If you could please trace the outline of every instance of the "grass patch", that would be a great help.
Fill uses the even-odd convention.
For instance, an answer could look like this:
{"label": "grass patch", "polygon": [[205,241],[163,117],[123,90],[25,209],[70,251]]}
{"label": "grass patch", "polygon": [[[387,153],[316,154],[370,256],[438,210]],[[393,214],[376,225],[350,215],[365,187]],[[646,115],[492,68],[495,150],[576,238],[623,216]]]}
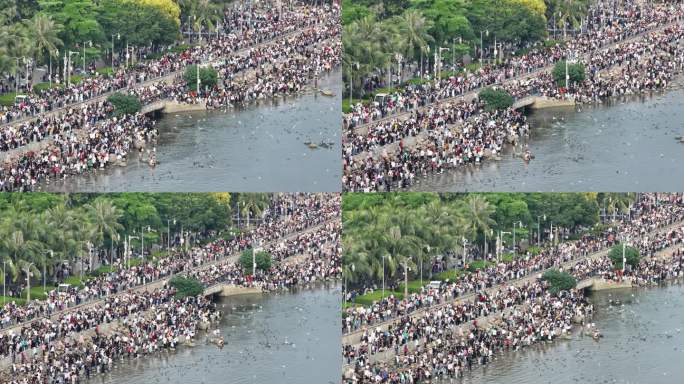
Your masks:
{"label": "grass patch", "polygon": [[190,47],[190,45],[186,44],[180,44],[180,45],[173,47],[169,50],[169,52],[176,53],[182,53],[189,49]]}
{"label": "grass patch", "polygon": [[472,64],[468,64],[464,67],[470,72],[472,72],[477,70],[480,68],[480,64],[478,63],[470,63]]}
{"label": "grass patch", "polygon": [[358,104],[359,102],[363,102],[363,100],[359,99],[352,99],[352,103],[350,105],[349,99],[347,98],[343,98],[342,103],[342,109],[343,113],[350,113],[351,111],[351,105],[354,105]]}
{"label": "grass patch", "polygon": [[[366,306],[370,306],[375,302],[380,300],[383,298],[382,294],[382,290],[378,290],[373,292],[362,295],[356,297],[354,303]],[[385,294],[384,297],[394,296],[394,297],[399,299],[403,299],[403,293],[389,290],[385,290]]]}
{"label": "grass patch", "polygon": [[26,300],[24,298],[20,298],[5,296],[0,295],[0,306],[4,303],[8,303],[15,302],[17,305],[22,306],[26,304]]}
{"label": "grass patch", "polygon": [[141,265],[143,261],[142,259],[138,258],[133,258],[135,259],[131,259],[127,260],[126,265],[128,268]]}
{"label": "grass patch", "polygon": [[43,82],[35,85],[34,85],[33,89],[34,93],[38,94],[43,91],[50,89],[60,88],[64,88],[62,84],[53,83],[51,87],[49,82]]}
{"label": "grass patch", "polygon": [[118,269],[117,268],[110,265],[102,265],[96,269],[91,272],[92,276],[98,276],[109,273],[114,272]]}
{"label": "grass patch", "polygon": [[[419,293],[421,290],[423,286],[420,280],[414,280],[408,282],[408,292],[411,293]],[[398,290],[401,292],[405,291],[404,287],[404,283],[400,283]],[[423,280],[423,284],[426,284],[430,282],[427,280]]]}
{"label": "grass patch", "polygon": [[158,251],[152,252],[151,257],[154,259],[161,259],[165,258],[169,256],[169,252],[168,252],[165,250],[162,250]]}
{"label": "grass patch", "polygon": [[0,95],[0,105],[5,106],[10,106],[14,105],[16,94],[15,92],[10,92],[12,93],[8,93]]}
{"label": "grass patch", "polygon": [[528,252],[533,256],[539,255],[541,252],[541,247],[537,246],[530,246],[527,248],[527,252]]}
{"label": "grass patch", "polygon": [[71,84],[78,84],[83,81],[84,77],[85,76],[75,75],[70,77]]}
{"label": "grass patch", "polygon": [[111,66],[106,66],[108,67],[104,67],[96,69],[96,73],[106,76],[110,76],[113,75],[114,71]]}
{"label": "grass patch", "polygon": [[501,260],[505,263],[509,263],[513,261],[515,257],[514,256],[512,253],[506,253],[501,256]]}
{"label": "grass patch", "polygon": [[[44,291],[42,285],[39,286],[35,286],[30,288],[31,296],[31,300],[44,300],[47,298],[49,291],[56,289],[56,287],[47,285]],[[22,298],[26,298],[27,294],[26,289],[23,289],[21,295]]]}
{"label": "grass patch", "polygon": [[447,280],[452,281],[456,281],[461,276],[463,272],[460,270],[453,269],[455,270],[449,270],[441,272],[432,277],[434,278],[434,279],[442,281],[446,281]]}
{"label": "grass patch", "polygon": [[68,276],[64,281],[65,284],[68,284],[75,287],[79,287],[79,288],[84,286],[84,282],[86,282],[90,277],[86,276],[85,275],[83,280],[80,276]]}
{"label": "grass patch", "polygon": [[493,262],[491,262],[484,260],[476,260],[471,262],[468,266],[468,271],[473,272],[495,265]]}

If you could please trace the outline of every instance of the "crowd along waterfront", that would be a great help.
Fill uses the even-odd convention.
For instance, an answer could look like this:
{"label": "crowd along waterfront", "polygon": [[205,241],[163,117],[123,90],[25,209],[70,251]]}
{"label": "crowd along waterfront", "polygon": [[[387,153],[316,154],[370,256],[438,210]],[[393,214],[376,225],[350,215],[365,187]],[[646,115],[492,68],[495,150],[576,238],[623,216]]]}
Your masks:
{"label": "crowd along waterfront", "polygon": [[216,304],[223,315],[217,326],[226,343],[221,349],[213,344],[200,341],[193,347],[183,347],[172,353],[164,353],[118,365],[106,374],[92,379],[87,383],[121,384],[135,382],[153,383],[180,382],[192,384],[225,382],[228,376],[231,383],[245,383],[266,384],[281,382],[308,384],[333,383],[338,380],[340,372],[338,355],[340,335],[338,320],[340,291],[338,285],[326,284],[274,294],[251,294],[219,298]]}
{"label": "crowd along waterfront", "polygon": [[[136,151],[132,153],[126,167],[114,167],[43,184],[41,189],[54,192],[97,191],[200,191],[229,189],[233,191],[330,192],[338,191],[341,175],[339,164],[340,141],[339,120],[341,86],[339,70],[318,80],[318,88],[331,90],[334,97],[324,96],[315,88],[300,95],[290,96],[241,108],[162,115],[156,126],[159,131],[157,143],[157,167],[151,168]],[[317,143],[317,148],[310,148],[305,142]]]}
{"label": "crowd along waterfront", "polygon": [[[354,105],[345,117],[345,140],[343,148],[344,173],[343,188],[350,191],[386,191],[411,187],[427,175],[452,171],[501,157],[508,143],[520,144],[530,133],[530,124],[513,101],[558,105],[568,105],[601,102],[616,96],[650,93],[667,87],[683,65],[680,42],[682,35],[681,6],[677,4],[650,5],[638,3],[626,3],[615,10],[622,15],[619,23],[592,23],[591,31],[559,44],[536,48],[521,56],[513,56],[498,64],[451,76],[428,84],[408,85],[380,102]],[[577,82],[559,83],[551,73],[552,65],[577,59],[588,74]],[[494,87],[489,91],[504,93],[512,102],[503,106],[490,104],[490,99],[479,97],[484,87]],[[522,147],[515,152],[520,161],[532,161],[536,155],[527,148]],[[636,146],[632,149],[637,153],[650,149]]]}
{"label": "crowd along waterfront", "polygon": [[605,336],[596,342],[588,333],[575,332],[570,340],[559,340],[547,345],[543,344],[513,353],[502,355],[483,369],[475,369],[464,377],[463,381],[475,384],[495,383],[528,384],[543,384],[551,382],[561,384],[575,384],[580,383],[597,384],[602,383],[633,384],[642,383],[667,384],[676,383],[684,373],[684,366],[680,363],[684,357],[684,336],[681,309],[684,304],[684,283],[680,282],[658,287],[637,289],[621,289],[591,293],[588,297],[595,309],[592,321]]}
{"label": "crowd along waterfront", "polygon": [[[145,107],[162,101],[193,110],[211,109],[247,105],[256,101],[301,93],[309,83],[314,83],[339,65],[341,45],[339,41],[339,7],[327,5],[313,6],[303,5],[277,14],[273,8],[249,5],[249,28],[239,28],[239,34],[216,35],[209,43],[197,45],[177,54],[166,54],[159,60],[137,64],[134,71],[117,73],[108,78],[98,76],[90,83],[69,88],[64,99],[60,98],[58,108],[66,104],[67,108],[52,116],[42,113],[46,102],[52,109],[54,101],[49,92],[30,99],[16,111],[10,110],[3,115],[11,125],[2,128],[4,167],[0,173],[0,187],[4,190],[34,190],[45,180],[65,178],[114,165],[126,165],[130,151],[144,150],[146,162],[153,167],[158,163],[155,144],[159,132],[155,126],[155,122],[133,110],[120,110],[111,99],[103,100],[93,96],[123,87],[126,94],[119,98],[136,98]],[[185,80],[172,72],[194,68],[190,65],[212,67],[201,71],[213,71],[215,85],[194,90],[195,83]],[[240,6],[239,11],[225,11],[226,23],[242,25],[242,18],[232,19],[244,12]],[[27,121],[13,122],[25,114],[31,115],[37,111],[41,114]],[[90,98],[89,104],[68,105]],[[158,81],[160,72],[170,78]],[[332,95],[331,90],[318,90],[323,94]],[[324,142],[326,147],[334,144],[329,140]],[[124,105],[135,104],[129,101]]]}
{"label": "crowd along waterfront", "polygon": [[597,190],[606,191],[643,190],[665,190],[684,187],[684,180],[665,178],[660,174],[678,174],[681,170],[681,159],[684,154],[684,143],[679,141],[684,134],[684,125],[673,123],[684,120],[684,110],[681,105],[684,92],[681,88],[682,80],[677,78],[672,89],[650,95],[623,97],[616,98],[599,105],[585,105],[578,107],[562,107],[537,110],[529,112],[530,136],[523,141],[535,155],[534,161],[526,162],[514,156],[512,147],[504,150],[500,160],[483,162],[479,164],[438,174],[433,174],[417,181],[410,189],[418,191],[553,191],[574,191]]}

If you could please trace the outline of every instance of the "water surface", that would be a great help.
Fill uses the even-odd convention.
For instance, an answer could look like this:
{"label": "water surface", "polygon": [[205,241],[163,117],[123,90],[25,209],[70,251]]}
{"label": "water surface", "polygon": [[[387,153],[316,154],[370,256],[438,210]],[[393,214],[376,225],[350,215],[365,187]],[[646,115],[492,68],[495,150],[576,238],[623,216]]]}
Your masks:
{"label": "water surface", "polygon": [[123,361],[110,373],[92,379],[89,383],[121,384],[126,383],[173,383],[194,384],[211,383],[260,384],[283,383],[314,384],[338,383],[341,373],[339,357],[341,347],[341,333],[339,325],[340,290],[338,285],[312,289],[303,289],[293,293],[246,295],[222,298],[217,302],[225,315],[219,326],[226,343],[223,349],[203,342],[205,335],[200,336],[195,347],[184,347],[173,353],[163,353],[159,356]]}
{"label": "water surface", "polygon": [[412,189],[426,191],[586,191],[684,190],[684,178],[672,176],[683,174],[684,144],[679,143],[675,138],[684,134],[684,89],[676,88],[652,96],[634,97],[630,99],[617,99],[607,104],[577,108],[559,108],[535,111],[529,117],[532,128],[529,146],[536,158],[527,164],[509,153],[500,161],[488,161],[484,164],[423,179]]}
{"label": "water surface", "polygon": [[[160,137],[157,144],[158,166],[152,169],[136,155],[132,156],[126,167],[112,167],[94,174],[78,176],[44,186],[44,190],[58,192],[113,192],[126,191],[149,192],[172,191],[197,192],[215,191],[250,192],[334,192],[340,190],[341,170],[340,156],[341,106],[341,72],[337,71],[321,80],[319,88],[332,90],[336,96],[328,97],[312,91],[300,96],[293,96],[238,109],[165,115],[158,122]],[[332,148],[310,149],[304,142],[333,142]]]}

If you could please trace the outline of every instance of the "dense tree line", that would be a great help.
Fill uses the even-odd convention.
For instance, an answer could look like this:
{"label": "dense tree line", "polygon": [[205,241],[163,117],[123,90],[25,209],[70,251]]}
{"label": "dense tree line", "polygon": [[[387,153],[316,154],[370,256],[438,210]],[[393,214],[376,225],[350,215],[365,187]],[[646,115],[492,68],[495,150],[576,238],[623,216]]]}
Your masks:
{"label": "dense tree line", "polygon": [[7,283],[16,282],[26,269],[31,269],[34,279],[41,279],[44,264],[49,279],[53,278],[57,265],[63,263],[75,265],[85,258],[87,263],[89,252],[101,256],[101,261],[106,262],[124,250],[124,241],[130,234],[139,238],[131,241],[130,245],[138,254],[141,246],[140,235],[144,235],[146,252],[157,245],[159,249],[165,249],[169,241],[167,233],[175,240],[179,233],[199,239],[212,237],[223,233],[229,237],[228,229],[236,235],[240,229],[235,226],[233,212],[237,213],[238,206],[242,216],[241,227],[247,223],[246,218],[258,219],[273,199],[271,194],[246,193],[240,194],[218,193],[127,193],[93,194],[6,193],[0,195],[0,256],[7,272]]}
{"label": "dense tree line", "polygon": [[353,72],[354,96],[360,97],[364,95],[363,85],[374,75],[383,75],[389,66],[397,66],[396,55],[401,54],[404,63],[413,63],[423,61],[430,64],[428,71],[432,71],[435,51],[440,47],[449,48],[443,55],[443,62],[449,63],[454,59],[460,61],[465,54],[475,57],[481,46],[492,56],[494,41],[497,45],[497,55],[510,54],[539,42],[548,35],[548,28],[578,29],[589,5],[588,0],[386,0],[380,2],[373,0],[343,0],[342,17],[344,28],[343,38],[344,48],[345,81],[347,85]]}
{"label": "dense tree line", "polygon": [[382,266],[384,257],[385,275],[389,279],[403,278],[404,263],[410,270],[410,276],[415,277],[422,267],[426,277],[433,262],[448,253],[461,253],[464,238],[470,252],[484,257],[485,235],[489,254],[493,254],[496,246],[496,238],[501,231],[509,232],[502,237],[505,247],[513,246],[512,231],[515,223],[516,243],[526,242],[535,243],[540,228],[543,240],[548,238],[551,224],[556,228],[555,233],[570,237],[585,231],[600,228],[602,224],[599,217],[626,213],[635,198],[635,194],[605,193],[483,193],[471,194],[449,193],[402,193],[362,194],[350,193],[343,196],[343,258],[344,274],[351,284],[364,284],[380,281],[383,271]]}
{"label": "dense tree line", "polygon": [[88,0],[0,0],[0,73],[12,73],[15,69],[24,67],[23,60],[30,58],[38,65],[47,64],[51,55],[52,62],[58,65],[65,51],[82,51],[85,45],[87,59],[105,58],[105,53],[111,53],[113,43],[115,52],[123,52],[127,44],[131,47],[146,47],[154,51],[180,40],[182,23],[187,24],[187,29],[213,31],[221,17],[222,8],[229,5],[230,1],[188,0],[110,0],[106,1]]}

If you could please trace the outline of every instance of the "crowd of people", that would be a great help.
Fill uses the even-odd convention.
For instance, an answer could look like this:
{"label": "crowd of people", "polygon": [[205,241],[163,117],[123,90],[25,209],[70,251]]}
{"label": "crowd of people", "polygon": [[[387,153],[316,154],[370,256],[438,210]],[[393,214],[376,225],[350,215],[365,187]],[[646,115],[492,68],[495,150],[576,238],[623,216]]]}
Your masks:
{"label": "crowd of people", "polygon": [[0,308],[0,325],[3,329],[40,317],[52,315],[79,304],[116,294],[165,277],[192,270],[208,263],[242,252],[243,250],[273,243],[288,242],[285,238],[335,220],[340,216],[340,197],[327,194],[288,194],[271,203],[262,221],[230,240],[219,239],[201,247],[194,247],[188,250],[181,247],[172,249],[169,256],[159,260],[151,260],[129,267],[125,267],[128,256],[122,255],[112,262],[113,272],[101,275],[85,281],[82,288],[73,287],[67,292],[51,292],[47,300],[35,300],[21,307],[11,302]]}
{"label": "crowd of people", "polygon": [[[386,111],[358,104],[352,113],[345,117],[343,152],[343,188],[348,191],[389,191],[395,188],[407,188],[415,183],[415,178],[469,164],[477,164],[487,158],[499,157],[506,143],[517,147],[529,133],[529,126],[523,114],[511,108],[492,112],[479,100],[452,98],[493,83],[517,98],[536,95],[559,99],[571,98],[578,102],[595,102],[607,97],[635,94],[665,88],[674,74],[682,70],[684,59],[678,47],[684,28],[667,24],[681,19],[682,7],[666,4],[654,7],[627,3],[625,20],[618,22],[621,32],[601,41],[606,44],[612,44],[640,34],[637,40],[606,47],[592,37],[603,36],[604,30],[598,28],[565,44],[549,48],[550,52],[532,56],[538,57],[540,68],[561,59],[587,57],[580,60],[586,65],[588,74],[583,82],[559,88],[550,73],[544,71],[521,77],[519,72],[512,69],[520,66],[485,67],[477,73],[455,76],[436,84],[411,85],[391,97]],[[389,117],[374,123],[375,118],[390,116],[392,111],[408,111],[408,116]],[[522,147],[520,154],[523,159],[529,159],[529,151]],[[535,66],[527,66],[523,74],[527,74]],[[407,138],[414,142],[405,146]],[[647,32],[658,27],[663,30]],[[611,29],[615,24],[602,27]]]}
{"label": "crowd of people", "polygon": [[[263,30],[264,36],[256,37],[261,30],[242,29],[251,39],[241,40],[231,34],[210,39],[208,43],[192,48],[176,57],[171,54],[164,56],[160,64],[153,61],[139,64],[140,72],[127,73],[132,81],[124,81],[126,93],[137,97],[145,105],[165,98],[183,103],[204,103],[209,108],[233,106],[280,95],[296,93],[312,79],[330,71],[338,65],[341,57],[341,44],[336,38],[340,33],[338,7],[317,7],[303,6],[279,16],[279,21]],[[6,126],[0,128],[0,151],[20,149],[31,143],[40,142],[49,137],[53,140],[37,149],[25,150],[5,158],[0,173],[0,191],[34,191],[41,183],[103,168],[111,164],[124,165],[133,149],[146,150],[152,157],[156,151],[154,145],[157,135],[153,120],[143,115],[112,117],[113,107],[108,101],[101,100],[90,103],[71,105],[57,113]],[[172,73],[189,64],[199,64],[207,59],[218,70],[221,80],[217,86],[194,91],[180,75],[171,82],[159,81],[149,83],[149,79],[158,78],[159,71]],[[87,99],[112,90],[112,82],[104,81],[98,92],[90,88]],[[265,13],[265,17],[254,17],[254,26],[262,25],[265,20],[272,20],[272,10],[254,9]],[[254,72],[252,77],[246,78],[246,72]],[[61,98],[52,96],[46,96],[49,100]],[[80,92],[77,101],[84,100]]]}
{"label": "crowd of people", "polygon": [[[472,298],[453,302],[463,291],[450,291],[454,286],[447,284],[446,294],[425,291],[407,301],[391,300],[392,307],[377,310],[372,317],[380,321],[393,320],[385,326],[375,325],[364,327],[358,343],[343,345],[343,356],[349,367],[343,374],[343,383],[414,383],[457,378],[475,365],[486,365],[500,353],[567,335],[575,324],[583,324],[592,309],[581,293],[573,290],[551,295],[547,281],[534,279],[518,284],[506,278],[494,279],[471,281]],[[561,263],[575,258],[557,260],[545,267],[555,266],[572,274],[579,281],[592,276],[612,280],[630,279],[633,286],[654,285],[669,280],[684,277],[684,230],[680,225],[655,234],[650,231],[667,223],[680,222],[684,217],[680,201],[677,205],[668,204],[644,211],[637,219],[640,224],[621,228],[620,233],[632,236],[632,245],[638,248],[643,257],[638,265],[622,274],[607,256],[581,258],[568,268],[562,268]],[[426,309],[418,313],[412,313],[414,303]],[[528,274],[512,271],[517,278]]]}
{"label": "crowd of people", "polygon": [[460,275],[457,280],[442,284],[439,289],[423,288],[423,292],[410,294],[407,298],[400,300],[392,296],[383,299],[368,307],[357,306],[346,309],[342,321],[342,329],[345,334],[380,323],[383,323],[415,311],[440,304],[501,284],[537,274],[552,267],[557,267],[572,260],[583,259],[590,255],[609,248],[621,240],[618,236],[627,236],[640,251],[642,255],[649,256],[680,241],[684,235],[681,227],[673,228],[669,227],[684,220],[684,201],[664,201],[656,207],[645,200],[637,206],[631,218],[624,218],[598,235],[585,235],[578,240],[556,244],[548,243],[535,255],[527,255],[470,273]]}
{"label": "crowd of people", "polygon": [[[146,281],[136,278],[137,283],[121,287],[123,293],[106,295],[104,300],[66,312],[55,313],[38,310],[38,316],[34,321],[0,334],[0,356],[11,359],[10,383],[44,383],[79,382],[94,374],[110,370],[113,359],[137,357],[176,347],[180,344],[194,341],[199,323],[207,323],[220,318],[220,313],[210,301],[201,296],[182,299],[174,298],[176,290],[166,284],[160,288],[143,292],[130,290]],[[193,267],[175,270],[174,274],[196,278],[206,287],[219,282],[247,287],[260,287],[267,291],[281,289],[338,278],[341,272],[339,239],[341,232],[341,223],[337,220],[330,221],[331,217],[339,216],[339,199],[324,195],[300,194],[277,199],[264,214],[263,225],[233,242],[218,240],[179,256],[171,255],[159,261],[161,265],[170,258],[186,258]],[[269,270],[261,271],[253,276],[238,263],[232,260],[203,266],[227,256],[231,250],[244,249],[249,245],[262,245],[265,251],[274,253],[274,264]],[[280,241],[276,235],[288,228],[299,228],[305,222],[323,224],[308,231]],[[255,238],[255,232],[275,236],[269,240]],[[101,285],[89,283],[85,290],[101,289]],[[83,332],[95,330],[91,337]],[[108,277],[118,279],[115,271]],[[293,263],[287,260],[297,255]],[[150,263],[142,269],[153,268]],[[282,223],[274,223],[278,217]]]}
{"label": "crowd of people", "polygon": [[130,67],[120,65],[112,74],[101,74],[93,71],[79,83],[43,90],[36,94],[29,92],[27,101],[21,104],[3,108],[0,112],[0,124],[5,124],[22,118],[60,109],[76,103],[80,103],[110,92],[125,89],[169,75],[176,74],[188,65],[203,62],[212,61],[237,52],[293,33],[301,29],[313,27],[328,19],[329,8],[312,6],[302,4],[280,11],[268,4],[237,4],[233,7],[225,10],[220,33],[203,38],[200,44],[188,48],[181,52],[170,51],[163,54],[161,58],[146,60],[135,63]]}

